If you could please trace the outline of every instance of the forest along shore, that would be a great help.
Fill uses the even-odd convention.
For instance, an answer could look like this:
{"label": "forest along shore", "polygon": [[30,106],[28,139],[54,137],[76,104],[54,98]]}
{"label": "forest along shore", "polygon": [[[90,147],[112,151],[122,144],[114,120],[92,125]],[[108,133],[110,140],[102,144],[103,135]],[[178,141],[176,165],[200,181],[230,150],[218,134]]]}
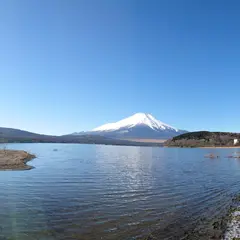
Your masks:
{"label": "forest along shore", "polygon": [[240,148],[240,133],[222,132],[216,132],[200,131],[198,132],[191,132],[180,135],[168,140],[164,143],[165,146],[170,147],[180,147],[201,148]]}
{"label": "forest along shore", "polygon": [[13,150],[8,150],[2,149],[4,150],[0,150],[0,170],[28,170],[33,168],[33,167],[26,165],[26,163],[36,157],[36,156],[25,151]]}

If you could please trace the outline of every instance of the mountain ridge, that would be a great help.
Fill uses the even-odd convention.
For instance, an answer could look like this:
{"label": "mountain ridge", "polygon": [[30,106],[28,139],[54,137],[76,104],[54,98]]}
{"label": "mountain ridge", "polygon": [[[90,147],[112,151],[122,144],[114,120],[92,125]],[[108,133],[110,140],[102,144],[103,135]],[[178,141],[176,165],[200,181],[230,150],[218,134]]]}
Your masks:
{"label": "mountain ridge", "polygon": [[[111,145],[134,146],[163,146],[162,143],[156,142],[144,142],[130,141],[117,139],[113,139],[109,138],[99,135],[91,135],[87,134],[77,135],[67,135],[57,136],[40,134],[18,129],[0,127],[0,144],[3,143],[5,144],[10,143],[65,143],[88,144],[96,144]],[[0,147],[1,149],[1,144]]]}

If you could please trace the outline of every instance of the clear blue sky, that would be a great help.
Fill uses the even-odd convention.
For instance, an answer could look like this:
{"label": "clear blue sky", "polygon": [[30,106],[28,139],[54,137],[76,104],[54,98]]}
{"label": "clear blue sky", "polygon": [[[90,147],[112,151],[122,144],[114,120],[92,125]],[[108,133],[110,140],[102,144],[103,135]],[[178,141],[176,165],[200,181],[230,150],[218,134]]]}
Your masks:
{"label": "clear blue sky", "polygon": [[240,131],[239,91],[240,87],[240,1],[204,0],[158,0],[154,1],[130,0],[70,0],[43,0],[39,1],[31,0],[1,0],[0,6],[0,126],[18,128],[36,132],[51,134],[62,134],[91,129],[108,122],[114,122],[137,112],[149,112],[158,119],[181,129],[194,130]]}

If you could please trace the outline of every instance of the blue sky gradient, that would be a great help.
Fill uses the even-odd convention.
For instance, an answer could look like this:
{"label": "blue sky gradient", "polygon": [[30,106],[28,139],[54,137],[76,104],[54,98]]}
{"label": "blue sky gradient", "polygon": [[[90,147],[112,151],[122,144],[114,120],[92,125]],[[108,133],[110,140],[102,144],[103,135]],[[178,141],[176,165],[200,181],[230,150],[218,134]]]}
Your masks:
{"label": "blue sky gradient", "polygon": [[236,0],[225,1],[221,0],[159,0],[155,1],[129,0],[102,0],[58,1],[50,0],[34,1],[2,0],[0,4],[0,126],[18,128],[41,133],[54,134],[62,134],[91,129],[108,122],[114,122],[138,112],[150,113],[160,120],[181,129],[196,130],[240,131],[239,91],[240,87],[240,2]]}

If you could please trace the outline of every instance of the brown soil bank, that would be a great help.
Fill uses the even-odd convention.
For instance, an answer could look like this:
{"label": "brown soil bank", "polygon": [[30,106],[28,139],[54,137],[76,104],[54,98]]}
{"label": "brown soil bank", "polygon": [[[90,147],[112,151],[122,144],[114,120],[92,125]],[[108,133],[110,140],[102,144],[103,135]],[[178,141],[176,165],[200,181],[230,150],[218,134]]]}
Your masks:
{"label": "brown soil bank", "polygon": [[29,153],[25,151],[13,150],[0,150],[0,170],[28,170],[34,168],[25,164],[37,156],[30,154]]}

